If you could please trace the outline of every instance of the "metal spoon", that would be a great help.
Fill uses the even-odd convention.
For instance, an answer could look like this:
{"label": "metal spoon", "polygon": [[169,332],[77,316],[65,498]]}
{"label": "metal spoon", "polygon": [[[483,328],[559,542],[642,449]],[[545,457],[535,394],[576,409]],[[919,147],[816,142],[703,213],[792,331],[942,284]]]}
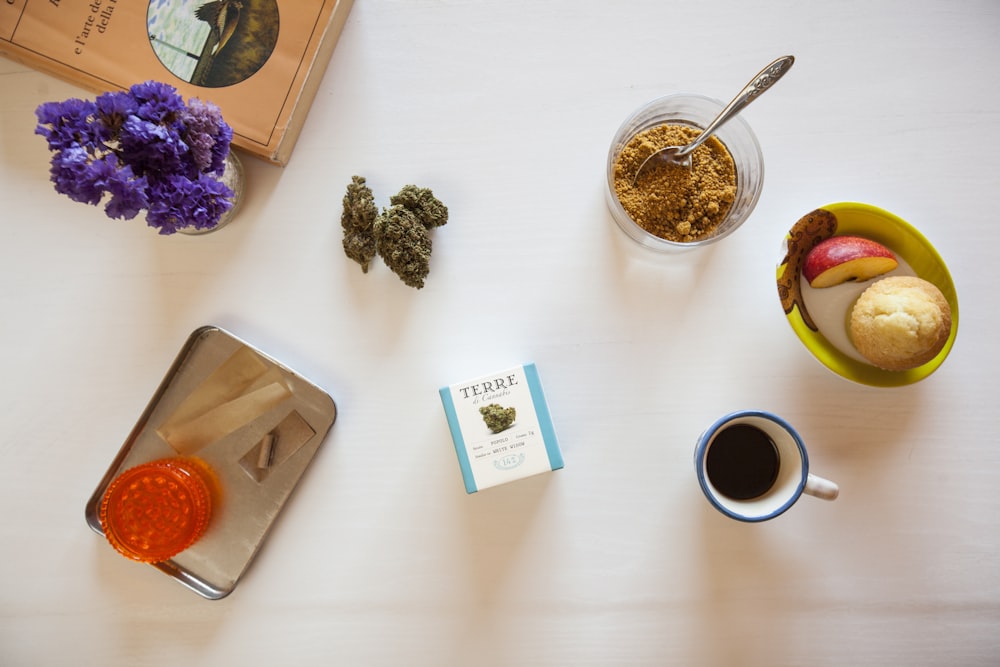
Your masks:
{"label": "metal spoon", "polygon": [[653,163],[675,164],[691,168],[691,153],[723,125],[745,108],[758,96],[769,88],[787,72],[794,62],[794,57],[789,55],[776,59],[757,74],[723,110],[704,131],[686,146],[673,146],[665,147],[654,152],[641,163],[632,180],[634,186],[642,170]]}

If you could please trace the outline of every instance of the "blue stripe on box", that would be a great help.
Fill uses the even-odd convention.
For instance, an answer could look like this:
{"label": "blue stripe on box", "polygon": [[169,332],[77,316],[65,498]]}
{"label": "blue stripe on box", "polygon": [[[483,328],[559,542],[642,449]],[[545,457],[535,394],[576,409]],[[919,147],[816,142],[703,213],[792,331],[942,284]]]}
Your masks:
{"label": "blue stripe on box", "polygon": [[537,369],[534,363],[528,363],[523,366],[524,372],[528,382],[534,407],[541,431],[552,470],[564,468],[564,464],[556,436],[553,424],[544,395]]}
{"label": "blue stripe on box", "polygon": [[478,491],[471,468],[465,443],[458,420],[450,387],[442,387],[439,391],[459,462],[466,490],[470,494]]}

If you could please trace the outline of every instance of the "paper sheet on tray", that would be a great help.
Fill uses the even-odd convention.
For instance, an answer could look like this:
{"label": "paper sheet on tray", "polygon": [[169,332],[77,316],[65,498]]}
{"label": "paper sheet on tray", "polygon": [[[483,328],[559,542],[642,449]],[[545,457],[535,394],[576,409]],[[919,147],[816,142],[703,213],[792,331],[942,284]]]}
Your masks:
{"label": "paper sheet on tray", "polygon": [[262,358],[246,346],[235,352],[196,387],[156,431],[173,448],[182,455],[192,455],[203,448],[251,422],[291,396],[291,392],[278,370],[269,366]]}

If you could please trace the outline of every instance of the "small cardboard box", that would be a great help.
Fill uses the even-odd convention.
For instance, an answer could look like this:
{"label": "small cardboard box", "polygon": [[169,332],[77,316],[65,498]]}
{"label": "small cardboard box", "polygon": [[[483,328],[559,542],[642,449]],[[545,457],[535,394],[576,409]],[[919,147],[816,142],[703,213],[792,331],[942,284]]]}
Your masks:
{"label": "small cardboard box", "polygon": [[467,494],[483,489],[563,467],[563,461],[544,394],[535,364],[530,363],[444,387],[439,390],[459,462]]}

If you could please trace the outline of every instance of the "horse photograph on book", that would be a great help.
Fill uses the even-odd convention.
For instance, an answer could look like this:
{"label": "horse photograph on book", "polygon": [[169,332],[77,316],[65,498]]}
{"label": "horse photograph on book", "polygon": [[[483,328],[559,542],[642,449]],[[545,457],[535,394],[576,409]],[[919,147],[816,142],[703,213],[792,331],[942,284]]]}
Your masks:
{"label": "horse photograph on book", "polygon": [[237,84],[254,75],[270,58],[277,43],[280,23],[277,0],[152,0],[148,8],[147,23],[150,42],[159,61],[175,76],[194,85],[211,88],[220,88]]}

